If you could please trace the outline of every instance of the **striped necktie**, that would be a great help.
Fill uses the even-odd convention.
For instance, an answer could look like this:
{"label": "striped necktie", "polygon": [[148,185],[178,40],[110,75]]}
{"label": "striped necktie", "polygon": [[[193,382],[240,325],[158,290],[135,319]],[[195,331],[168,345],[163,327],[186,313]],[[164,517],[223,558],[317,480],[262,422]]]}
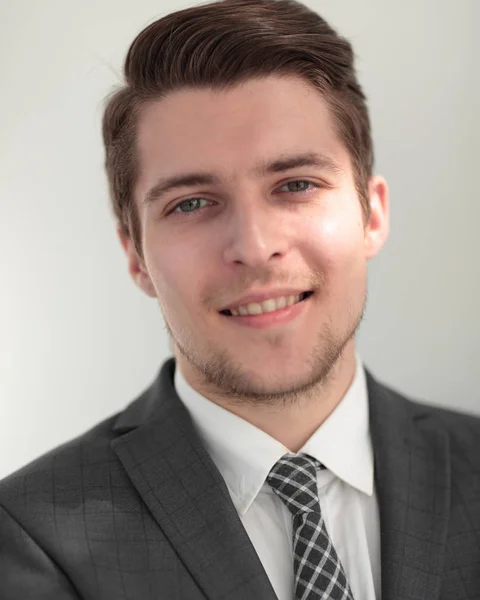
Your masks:
{"label": "striped necktie", "polygon": [[303,453],[298,454],[288,453],[283,456],[274,466],[267,477],[267,481],[293,515],[293,540],[295,600],[353,600],[353,596],[342,565],[327,531],[320,507],[318,495],[316,469],[326,468],[313,457]]}

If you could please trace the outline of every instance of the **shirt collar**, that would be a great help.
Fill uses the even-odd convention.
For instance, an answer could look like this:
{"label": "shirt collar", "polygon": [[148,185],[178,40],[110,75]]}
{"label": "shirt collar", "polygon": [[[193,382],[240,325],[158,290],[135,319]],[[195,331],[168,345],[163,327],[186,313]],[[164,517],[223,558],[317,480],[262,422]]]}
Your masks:
{"label": "shirt collar", "polygon": [[[289,450],[277,440],[247,421],[201,395],[188,384],[176,363],[174,382],[177,393],[190,414],[197,430],[206,448],[226,483],[237,511],[242,515],[247,511],[264,484],[267,476],[274,464]],[[316,458],[338,477],[365,494],[373,495],[373,453],[369,430],[368,395],[364,368],[357,353],[355,377],[340,403],[300,450]]]}

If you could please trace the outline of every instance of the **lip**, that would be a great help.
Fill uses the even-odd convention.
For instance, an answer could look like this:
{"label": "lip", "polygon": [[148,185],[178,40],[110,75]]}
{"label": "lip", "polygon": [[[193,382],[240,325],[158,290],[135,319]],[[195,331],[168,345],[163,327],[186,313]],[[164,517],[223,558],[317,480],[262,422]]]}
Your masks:
{"label": "lip", "polygon": [[229,310],[236,307],[246,305],[253,302],[260,303],[271,298],[273,299],[284,296],[295,296],[311,290],[305,289],[279,288],[270,290],[248,294],[219,309],[219,311]]}
{"label": "lip", "polygon": [[274,326],[287,324],[301,315],[309,307],[311,296],[308,296],[307,298],[293,305],[272,312],[256,315],[234,316],[221,315],[222,318],[227,319],[234,325],[245,326],[257,329],[263,329]]}

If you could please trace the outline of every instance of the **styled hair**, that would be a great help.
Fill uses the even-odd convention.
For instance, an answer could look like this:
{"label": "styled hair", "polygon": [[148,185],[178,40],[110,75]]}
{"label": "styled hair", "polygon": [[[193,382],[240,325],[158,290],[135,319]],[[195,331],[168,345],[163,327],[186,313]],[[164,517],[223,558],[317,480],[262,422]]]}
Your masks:
{"label": "styled hair", "polygon": [[136,142],[137,123],[143,107],[152,100],[160,100],[173,91],[188,88],[221,90],[253,78],[263,78],[270,75],[297,75],[315,87],[327,102],[341,139],[350,155],[355,186],[365,218],[369,218],[368,182],[373,170],[373,146],[366,98],[356,77],[352,47],[346,39],[338,35],[321,16],[295,0],[221,0],[177,11],[155,21],[138,34],[129,48],[124,65],[124,85],[115,89],[106,99],[102,123],[106,171],[112,208],[123,233],[131,238],[138,256],[143,259],[140,221],[133,194],[139,170]]}

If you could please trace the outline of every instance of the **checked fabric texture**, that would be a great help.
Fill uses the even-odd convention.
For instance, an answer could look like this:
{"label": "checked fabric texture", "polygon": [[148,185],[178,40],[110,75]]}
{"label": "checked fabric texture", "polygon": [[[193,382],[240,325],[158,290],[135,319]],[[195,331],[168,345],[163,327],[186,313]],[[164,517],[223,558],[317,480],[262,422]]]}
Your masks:
{"label": "checked fabric texture", "polygon": [[353,596],[342,565],[327,531],[320,507],[318,495],[316,469],[325,469],[324,465],[311,456],[302,453],[298,454],[286,453],[274,466],[267,477],[268,483],[289,509],[293,516],[293,541],[295,592],[295,600],[353,600]]}

